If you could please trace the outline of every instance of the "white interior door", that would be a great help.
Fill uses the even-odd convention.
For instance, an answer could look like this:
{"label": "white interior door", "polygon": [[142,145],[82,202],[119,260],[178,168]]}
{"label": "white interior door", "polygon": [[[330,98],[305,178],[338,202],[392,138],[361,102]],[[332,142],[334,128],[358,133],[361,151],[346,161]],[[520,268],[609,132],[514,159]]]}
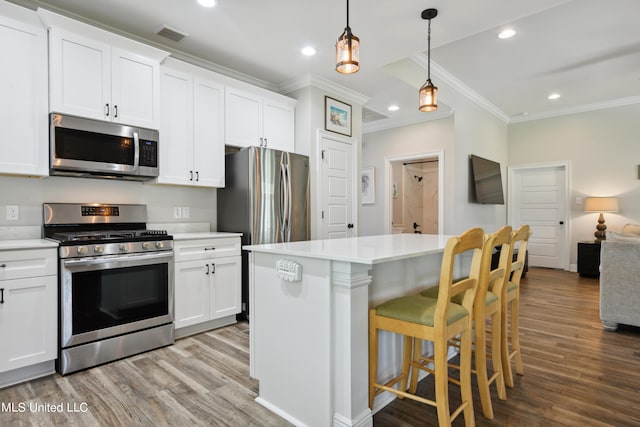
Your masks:
{"label": "white interior door", "polygon": [[353,218],[353,187],[354,183],[353,152],[353,144],[338,141],[322,136],[321,141],[320,171],[321,169],[320,185],[321,232],[320,239],[338,238],[354,236],[357,234]]}
{"label": "white interior door", "polygon": [[549,166],[510,168],[509,179],[510,196],[509,201],[509,222],[514,229],[523,224],[529,224],[532,232],[528,245],[529,259],[529,266],[568,269],[567,262],[568,258],[567,235],[568,225],[566,215],[567,209],[567,183],[568,169],[567,165],[552,165]]}

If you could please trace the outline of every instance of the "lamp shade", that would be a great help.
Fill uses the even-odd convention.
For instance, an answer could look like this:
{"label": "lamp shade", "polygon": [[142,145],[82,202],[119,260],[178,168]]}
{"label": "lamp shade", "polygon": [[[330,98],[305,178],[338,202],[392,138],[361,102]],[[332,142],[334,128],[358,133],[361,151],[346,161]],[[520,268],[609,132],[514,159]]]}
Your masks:
{"label": "lamp shade", "polygon": [[586,212],[618,212],[619,208],[618,199],[615,197],[590,197],[585,199],[584,210]]}

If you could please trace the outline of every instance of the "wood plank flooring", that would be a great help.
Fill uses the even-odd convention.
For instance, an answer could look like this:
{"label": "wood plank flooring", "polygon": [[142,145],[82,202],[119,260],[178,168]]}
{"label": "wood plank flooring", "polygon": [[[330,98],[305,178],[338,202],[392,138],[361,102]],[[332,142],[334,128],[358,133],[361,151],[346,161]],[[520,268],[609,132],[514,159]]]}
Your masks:
{"label": "wood plank flooring", "polygon": [[[0,411],[0,426],[286,426],[286,422],[253,401],[259,388],[257,382],[249,378],[248,324],[242,323],[176,341],[175,345],[63,377],[55,375],[0,390],[0,404],[27,404],[27,412]],[[474,401],[477,426],[640,426],[640,328],[624,327],[614,333],[603,331],[599,322],[598,305],[598,279],[581,278],[575,273],[536,268],[531,268],[522,282],[521,339],[525,376],[515,376],[516,386],[507,390],[508,400],[499,402],[493,389],[495,420],[483,419],[479,401]],[[405,399],[395,401],[374,416],[374,426],[437,426],[435,408]],[[28,404],[64,405],[64,412],[29,412]],[[427,378],[421,382],[419,392],[427,396],[432,394],[433,380]],[[459,395],[457,386],[450,386],[452,405]],[[465,425],[461,418],[453,423],[457,426]]]}

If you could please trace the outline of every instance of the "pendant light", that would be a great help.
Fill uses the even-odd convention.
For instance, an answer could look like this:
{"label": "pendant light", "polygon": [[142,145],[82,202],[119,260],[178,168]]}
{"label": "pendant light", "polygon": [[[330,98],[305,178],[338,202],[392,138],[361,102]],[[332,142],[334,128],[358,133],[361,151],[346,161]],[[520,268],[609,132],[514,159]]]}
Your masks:
{"label": "pendant light", "polygon": [[437,9],[430,8],[423,11],[421,15],[423,19],[428,19],[428,73],[427,80],[424,85],[420,88],[419,95],[419,110],[425,112],[437,111],[437,87],[432,84],[430,77],[430,52],[431,30],[431,20],[437,16]]}
{"label": "pendant light", "polygon": [[346,1],[347,7],[347,24],[345,29],[336,42],[336,71],[345,74],[351,74],[356,72],[360,69],[359,62],[359,47],[360,43],[359,38],[352,34],[349,24],[349,0]]}

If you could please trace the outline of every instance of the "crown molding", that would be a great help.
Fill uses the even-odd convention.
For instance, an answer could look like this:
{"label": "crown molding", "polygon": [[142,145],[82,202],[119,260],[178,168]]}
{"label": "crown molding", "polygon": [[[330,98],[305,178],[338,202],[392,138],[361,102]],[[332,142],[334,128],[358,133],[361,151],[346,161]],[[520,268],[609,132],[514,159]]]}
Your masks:
{"label": "crown molding", "polygon": [[630,97],[622,98],[601,102],[588,104],[545,112],[525,115],[512,116],[509,123],[518,123],[544,119],[567,115],[576,114],[624,106],[638,104],[640,104],[640,96],[634,96]]}
{"label": "crown molding", "polygon": [[[447,71],[442,67],[433,61],[431,61],[431,68],[433,75],[437,77],[437,79],[444,82],[469,99],[502,121],[508,124],[510,117],[498,107],[483,97],[460,80]],[[428,66],[428,60],[426,55],[419,53],[408,58],[421,67],[427,70]]]}
{"label": "crown molding", "polygon": [[429,113],[423,113],[424,117],[415,117],[403,119],[397,119],[389,118],[366,124],[363,124],[362,129],[362,134],[367,134],[389,129],[397,128],[441,119],[449,117],[453,115],[455,110],[452,108],[450,109],[440,109],[435,112]]}
{"label": "crown molding", "polygon": [[306,74],[300,78],[289,81],[277,86],[278,93],[285,94],[311,86],[313,86],[322,90],[351,101],[357,104],[364,105],[370,98],[358,92],[333,82],[325,78],[310,74]]}

